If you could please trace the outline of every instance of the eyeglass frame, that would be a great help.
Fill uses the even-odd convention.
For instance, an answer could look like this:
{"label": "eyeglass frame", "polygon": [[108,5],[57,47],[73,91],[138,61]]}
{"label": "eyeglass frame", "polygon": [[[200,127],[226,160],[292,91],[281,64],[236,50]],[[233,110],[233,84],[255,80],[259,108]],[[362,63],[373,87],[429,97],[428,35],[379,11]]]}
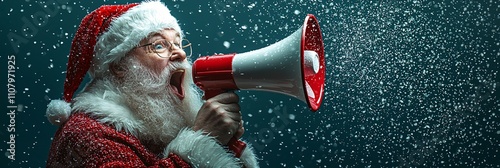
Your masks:
{"label": "eyeglass frame", "polygon": [[[153,52],[157,54],[158,57],[163,58],[169,58],[172,56],[173,46],[177,46],[178,48],[183,50],[188,47],[190,48],[190,55],[186,55],[186,57],[190,57],[192,54],[192,45],[188,39],[182,39],[180,45],[176,45],[172,44],[172,42],[171,42],[166,39],[160,39],[153,41],[153,42],[142,45],[135,46],[137,47],[135,48],[151,46],[157,42],[160,41],[166,41],[170,46],[166,51],[168,50],[170,52],[168,56],[169,57],[164,57],[160,55],[160,53],[156,51],[157,50],[153,48],[146,50],[149,54],[149,52]],[[180,46],[182,45],[182,41],[187,41],[187,44],[183,46]],[[150,51],[151,50],[153,51]]]}

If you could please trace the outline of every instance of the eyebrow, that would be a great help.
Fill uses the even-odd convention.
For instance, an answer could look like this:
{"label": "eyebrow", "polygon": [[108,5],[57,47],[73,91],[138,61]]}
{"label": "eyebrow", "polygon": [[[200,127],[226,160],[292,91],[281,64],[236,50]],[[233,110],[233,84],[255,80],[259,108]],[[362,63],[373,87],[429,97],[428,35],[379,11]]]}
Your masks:
{"label": "eyebrow", "polygon": [[[151,42],[151,40],[159,38],[164,39],[166,39],[164,35],[160,32],[155,32],[151,34],[145,39],[149,42]],[[176,37],[176,38],[180,38],[180,33],[178,32],[175,33]]]}
{"label": "eyebrow", "polygon": [[[162,36],[164,35],[160,32],[153,32],[155,33],[151,33],[151,34],[146,37],[148,38],[150,38],[156,36],[160,35],[158,36]],[[177,32],[174,34],[178,37],[180,37],[180,33],[178,32]]]}

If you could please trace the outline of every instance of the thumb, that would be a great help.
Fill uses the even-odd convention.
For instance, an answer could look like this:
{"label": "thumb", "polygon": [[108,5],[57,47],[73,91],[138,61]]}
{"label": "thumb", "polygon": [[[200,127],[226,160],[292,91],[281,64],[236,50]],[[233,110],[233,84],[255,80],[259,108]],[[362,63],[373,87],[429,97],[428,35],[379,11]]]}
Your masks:
{"label": "thumb", "polygon": [[241,137],[244,133],[244,129],[243,125],[244,121],[242,120],[241,119],[240,125],[237,131],[234,135],[234,137],[238,139],[241,138]]}

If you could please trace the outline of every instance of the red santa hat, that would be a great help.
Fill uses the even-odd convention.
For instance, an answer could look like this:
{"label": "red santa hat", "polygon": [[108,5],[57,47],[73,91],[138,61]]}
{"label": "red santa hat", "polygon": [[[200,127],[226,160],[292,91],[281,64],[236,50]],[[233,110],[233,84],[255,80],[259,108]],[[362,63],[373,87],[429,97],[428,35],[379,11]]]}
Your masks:
{"label": "red santa hat", "polygon": [[52,100],[49,104],[46,112],[46,116],[53,125],[60,125],[68,119],[71,113],[71,102],[74,94],[80,85],[87,71],[90,75],[91,80],[108,77],[109,73],[109,64],[122,58],[132,49],[138,45],[140,41],[152,33],[160,31],[167,28],[174,29],[182,35],[182,32],[176,18],[171,15],[169,9],[162,3],[158,1],[148,1],[146,2],[123,5],[104,5],[84,17],[78,29],[72,42],[66,74],[64,89],[63,100]]}

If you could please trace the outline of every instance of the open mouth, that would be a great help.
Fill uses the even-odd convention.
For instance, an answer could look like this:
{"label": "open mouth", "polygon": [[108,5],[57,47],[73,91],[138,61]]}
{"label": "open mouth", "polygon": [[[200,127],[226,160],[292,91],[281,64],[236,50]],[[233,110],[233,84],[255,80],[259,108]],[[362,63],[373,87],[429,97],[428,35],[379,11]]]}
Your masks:
{"label": "open mouth", "polygon": [[173,71],[171,76],[170,79],[170,85],[169,85],[171,90],[182,100],[184,97],[184,91],[182,86],[182,82],[184,77],[185,70],[181,69],[179,69],[174,71]]}

